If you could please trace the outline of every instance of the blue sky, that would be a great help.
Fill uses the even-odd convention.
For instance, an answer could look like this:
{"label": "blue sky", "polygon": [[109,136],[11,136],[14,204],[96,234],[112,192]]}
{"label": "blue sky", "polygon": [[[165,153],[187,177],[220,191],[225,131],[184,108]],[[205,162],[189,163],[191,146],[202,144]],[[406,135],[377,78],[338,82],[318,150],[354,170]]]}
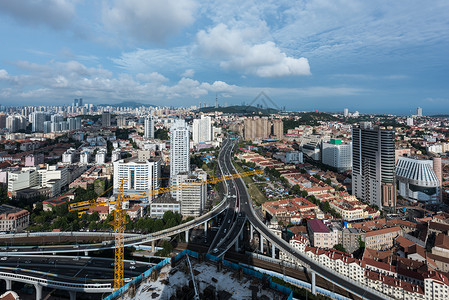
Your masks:
{"label": "blue sky", "polygon": [[262,90],[281,107],[293,110],[342,111],[345,107],[365,113],[384,113],[407,114],[414,113],[417,106],[422,106],[425,114],[449,113],[449,4],[448,0],[420,1],[409,0],[386,1],[319,0],[315,1],[269,0],[260,1],[162,0],[20,0],[1,0],[0,5],[0,31],[2,43],[0,50],[0,103],[4,105],[53,104],[70,104],[73,98],[82,97],[86,103],[116,103],[129,100],[158,105],[186,106],[201,103],[214,104],[216,94],[221,104],[232,104],[250,103]]}

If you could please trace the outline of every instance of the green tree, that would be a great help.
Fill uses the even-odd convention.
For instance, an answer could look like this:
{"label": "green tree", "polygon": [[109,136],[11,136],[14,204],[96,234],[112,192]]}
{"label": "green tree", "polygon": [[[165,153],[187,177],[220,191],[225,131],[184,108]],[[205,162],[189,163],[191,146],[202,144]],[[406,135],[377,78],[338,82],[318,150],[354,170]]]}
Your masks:
{"label": "green tree", "polygon": [[344,248],[342,244],[338,244],[334,246],[334,249],[342,252],[347,252],[345,248]]}

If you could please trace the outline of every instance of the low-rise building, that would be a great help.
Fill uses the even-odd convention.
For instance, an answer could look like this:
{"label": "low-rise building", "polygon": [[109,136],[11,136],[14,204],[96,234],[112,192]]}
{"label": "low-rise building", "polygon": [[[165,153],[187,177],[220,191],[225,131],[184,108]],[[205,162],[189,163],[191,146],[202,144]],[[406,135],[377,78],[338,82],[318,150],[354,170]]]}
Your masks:
{"label": "low-rise building", "polygon": [[324,249],[331,248],[335,245],[339,243],[338,234],[338,230],[331,229],[326,226],[322,220],[316,219],[308,219],[307,222],[307,226],[311,243],[312,243],[313,247],[324,248]]}
{"label": "low-rise building", "polygon": [[395,238],[402,235],[402,229],[398,226],[387,228],[365,232],[365,247],[376,250],[387,249],[393,247]]}
{"label": "low-rise building", "polygon": [[153,218],[162,218],[165,212],[168,211],[176,212],[180,214],[181,214],[181,207],[180,203],[171,197],[170,194],[164,194],[164,195],[153,200],[150,205],[150,217]]}
{"label": "low-rise building", "polygon": [[8,205],[0,205],[0,231],[5,232],[5,231],[12,232],[18,232],[24,229],[29,226],[29,221],[30,213],[26,210]]}

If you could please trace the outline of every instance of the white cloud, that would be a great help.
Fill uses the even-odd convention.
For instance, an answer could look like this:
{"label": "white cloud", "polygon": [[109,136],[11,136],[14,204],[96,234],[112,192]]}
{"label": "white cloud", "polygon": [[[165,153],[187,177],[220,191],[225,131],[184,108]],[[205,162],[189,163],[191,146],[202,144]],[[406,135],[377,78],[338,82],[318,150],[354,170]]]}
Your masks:
{"label": "white cloud", "polygon": [[261,33],[256,29],[247,28],[245,29],[230,28],[222,23],[207,31],[201,30],[197,35],[198,51],[212,59],[217,58],[221,60],[220,66],[224,68],[238,70],[261,77],[277,77],[299,75],[310,75],[310,68],[307,58],[296,58],[288,56],[278,48],[274,42],[270,41],[260,43],[250,42]]}
{"label": "white cloud", "polygon": [[161,74],[160,74],[156,72],[151,72],[153,73],[138,73],[135,78],[141,81],[147,82],[160,83],[167,82],[168,80],[168,78],[167,78]]}
{"label": "white cloud", "polygon": [[0,12],[10,16],[19,22],[24,23],[31,26],[43,24],[47,25],[55,29],[59,29],[67,27],[75,16],[75,7],[71,1],[63,0],[23,0],[19,1],[15,0],[2,0],[0,3]]}
{"label": "white cloud", "polygon": [[193,0],[116,0],[114,1],[109,1],[104,5],[102,13],[103,17],[103,21],[106,27],[123,35],[130,35],[136,39],[142,41],[159,43],[164,41],[169,37],[178,33],[184,28],[192,24],[195,20],[194,15],[198,4]]}
{"label": "white cloud", "polygon": [[184,70],[189,67],[191,63],[197,62],[191,58],[187,59],[190,55],[190,47],[176,47],[169,49],[137,49],[134,51],[122,53],[120,57],[111,59],[118,67],[133,73],[145,73],[154,71],[156,69],[162,69],[167,67],[171,70],[177,70],[182,69]]}
{"label": "white cloud", "polygon": [[195,71],[192,69],[188,69],[184,71],[181,75],[183,77],[187,77],[191,78],[194,77]]}

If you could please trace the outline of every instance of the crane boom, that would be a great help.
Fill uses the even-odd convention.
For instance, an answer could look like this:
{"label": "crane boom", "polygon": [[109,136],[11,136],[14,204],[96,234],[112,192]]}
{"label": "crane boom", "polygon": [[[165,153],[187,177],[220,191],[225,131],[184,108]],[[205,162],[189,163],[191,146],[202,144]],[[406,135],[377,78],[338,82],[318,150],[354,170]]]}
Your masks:
{"label": "crane boom", "polygon": [[[136,200],[147,199],[151,196],[167,193],[176,190],[178,190],[200,185],[207,184],[215,184],[219,182],[237,178],[249,176],[257,174],[263,173],[263,170],[259,169],[240,173],[211,178],[206,181],[201,181],[182,184],[167,187],[159,188],[148,191],[126,195],[122,195],[122,201],[131,200]],[[87,210],[92,207],[102,206],[107,205],[116,204],[118,200],[107,202],[97,202],[96,199],[90,200],[82,201],[70,204],[69,209],[70,211],[74,211]]]}
{"label": "crane boom", "polygon": [[69,211],[85,211],[92,207],[94,207],[115,204],[114,217],[113,226],[114,224],[115,238],[115,252],[114,275],[114,291],[122,287],[124,283],[124,234],[126,222],[126,210],[123,209],[122,205],[124,201],[131,200],[141,201],[143,199],[147,199],[152,196],[169,192],[174,190],[178,190],[205,184],[216,184],[216,183],[232,179],[263,173],[262,169],[211,178],[205,181],[200,181],[161,188],[129,195],[124,195],[124,185],[127,180],[122,178],[116,200],[109,202],[97,202],[98,197],[91,200],[74,203],[69,205]]}

